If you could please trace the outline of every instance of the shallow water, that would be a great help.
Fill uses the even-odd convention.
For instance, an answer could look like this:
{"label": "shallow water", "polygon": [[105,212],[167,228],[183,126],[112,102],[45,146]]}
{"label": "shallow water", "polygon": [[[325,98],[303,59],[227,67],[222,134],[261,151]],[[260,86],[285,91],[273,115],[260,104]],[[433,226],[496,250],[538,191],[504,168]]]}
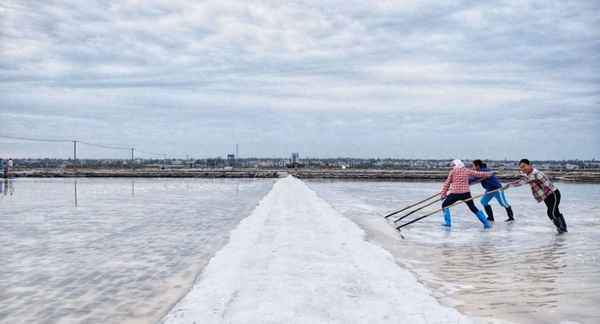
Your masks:
{"label": "shallow water", "polygon": [[[309,186],[341,212],[353,220],[366,230],[370,239],[392,252],[399,263],[411,269],[424,284],[432,288],[438,298],[466,313],[476,316],[501,318],[520,323],[557,323],[561,321],[575,321],[583,323],[600,323],[600,248],[600,185],[558,183],[562,196],[561,208],[569,228],[569,234],[557,235],[553,225],[547,217],[545,205],[536,203],[527,187],[510,189],[506,194],[515,212],[516,222],[504,224],[505,212],[496,202],[492,202],[497,222],[492,230],[484,231],[481,224],[464,205],[453,209],[453,227],[449,230],[442,227],[442,215],[436,214],[402,230],[405,240],[382,220],[382,215],[425,198],[441,189],[438,183],[428,183],[309,181]],[[482,189],[473,186],[473,193],[479,193]],[[440,204],[436,204],[427,211],[438,209]]]}
{"label": "shallow water", "polygon": [[215,252],[226,243],[229,233],[241,219],[250,214],[258,202],[272,187],[273,180],[149,179],[17,179],[8,184],[2,183],[0,197],[0,323],[153,323],[160,319],[179,298],[186,293],[195,278]]}

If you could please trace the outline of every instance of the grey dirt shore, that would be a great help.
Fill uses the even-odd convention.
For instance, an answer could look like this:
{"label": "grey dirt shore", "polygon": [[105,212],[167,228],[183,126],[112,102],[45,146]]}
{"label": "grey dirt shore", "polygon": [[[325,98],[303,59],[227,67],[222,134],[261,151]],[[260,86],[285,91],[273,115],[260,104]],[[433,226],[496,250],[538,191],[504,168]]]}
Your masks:
{"label": "grey dirt shore", "polygon": [[[84,169],[75,170],[47,169],[31,169],[29,170],[19,170],[12,173],[13,177],[130,177],[153,178],[157,177],[166,178],[277,178],[284,174],[289,174],[302,179],[329,179],[358,180],[405,181],[441,181],[445,179],[448,171],[443,169],[429,170],[365,170],[353,169],[349,170],[329,169],[232,169],[228,170],[220,169],[170,169],[166,170],[152,169]],[[580,171],[561,171],[543,170],[554,180],[576,182],[600,183],[600,170]],[[497,175],[502,180],[513,180],[518,178],[518,172],[514,170],[500,170]]]}

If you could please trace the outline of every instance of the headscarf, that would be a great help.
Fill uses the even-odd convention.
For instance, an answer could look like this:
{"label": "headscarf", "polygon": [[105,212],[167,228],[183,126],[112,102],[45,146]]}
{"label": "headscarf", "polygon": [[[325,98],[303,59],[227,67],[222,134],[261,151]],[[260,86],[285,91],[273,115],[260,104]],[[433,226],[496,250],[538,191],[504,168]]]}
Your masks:
{"label": "headscarf", "polygon": [[454,169],[462,168],[466,166],[464,164],[461,160],[457,159],[456,159],[451,162],[452,166],[453,164]]}

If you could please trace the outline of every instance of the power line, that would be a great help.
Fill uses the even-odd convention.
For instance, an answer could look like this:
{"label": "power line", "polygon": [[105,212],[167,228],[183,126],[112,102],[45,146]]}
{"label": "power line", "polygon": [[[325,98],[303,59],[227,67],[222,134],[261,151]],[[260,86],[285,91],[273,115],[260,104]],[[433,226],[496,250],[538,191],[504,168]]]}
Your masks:
{"label": "power line", "polygon": [[119,150],[129,150],[133,147],[127,147],[117,146],[102,144],[88,142],[82,141],[76,141],[82,144],[103,148]]}
{"label": "power line", "polygon": [[91,146],[108,149],[118,150],[122,150],[133,151],[144,154],[149,155],[160,156],[166,158],[167,154],[161,153],[150,152],[136,149],[134,146],[129,146],[127,147],[123,146],[113,145],[83,141],[77,140],[55,139],[49,139],[15,136],[0,135],[0,138],[38,142],[47,142],[70,143],[74,143],[74,159],[76,156],[76,144],[78,143],[86,145]]}
{"label": "power line", "polygon": [[19,140],[33,141],[40,142],[59,142],[70,143],[73,141],[71,140],[51,139],[42,139],[36,138],[22,137],[12,136],[0,135],[0,138],[12,139]]}
{"label": "power line", "polygon": [[157,153],[144,151],[142,150],[135,150],[139,153],[140,153],[148,155],[161,156],[166,156],[166,154]]}

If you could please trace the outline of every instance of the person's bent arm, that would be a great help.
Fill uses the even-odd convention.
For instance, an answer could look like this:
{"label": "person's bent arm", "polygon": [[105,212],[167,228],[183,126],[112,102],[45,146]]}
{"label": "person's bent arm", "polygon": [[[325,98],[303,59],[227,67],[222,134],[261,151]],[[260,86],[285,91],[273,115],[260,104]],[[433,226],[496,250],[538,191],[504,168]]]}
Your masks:
{"label": "person's bent arm", "polygon": [[441,197],[444,198],[447,196],[447,193],[450,185],[452,181],[452,176],[453,172],[451,171],[448,176],[442,187],[441,193]]}
{"label": "person's bent arm", "polygon": [[480,181],[481,179],[478,177],[473,176],[469,176],[469,185],[471,185]]}
{"label": "person's bent arm", "polygon": [[491,177],[495,173],[494,171],[490,172],[477,171],[473,170],[467,169],[467,172],[470,176],[480,178],[487,178]]}
{"label": "person's bent arm", "polygon": [[507,186],[512,187],[517,187],[521,186],[530,182],[527,176],[523,175],[520,176],[522,177],[518,180],[511,182],[508,183]]}

